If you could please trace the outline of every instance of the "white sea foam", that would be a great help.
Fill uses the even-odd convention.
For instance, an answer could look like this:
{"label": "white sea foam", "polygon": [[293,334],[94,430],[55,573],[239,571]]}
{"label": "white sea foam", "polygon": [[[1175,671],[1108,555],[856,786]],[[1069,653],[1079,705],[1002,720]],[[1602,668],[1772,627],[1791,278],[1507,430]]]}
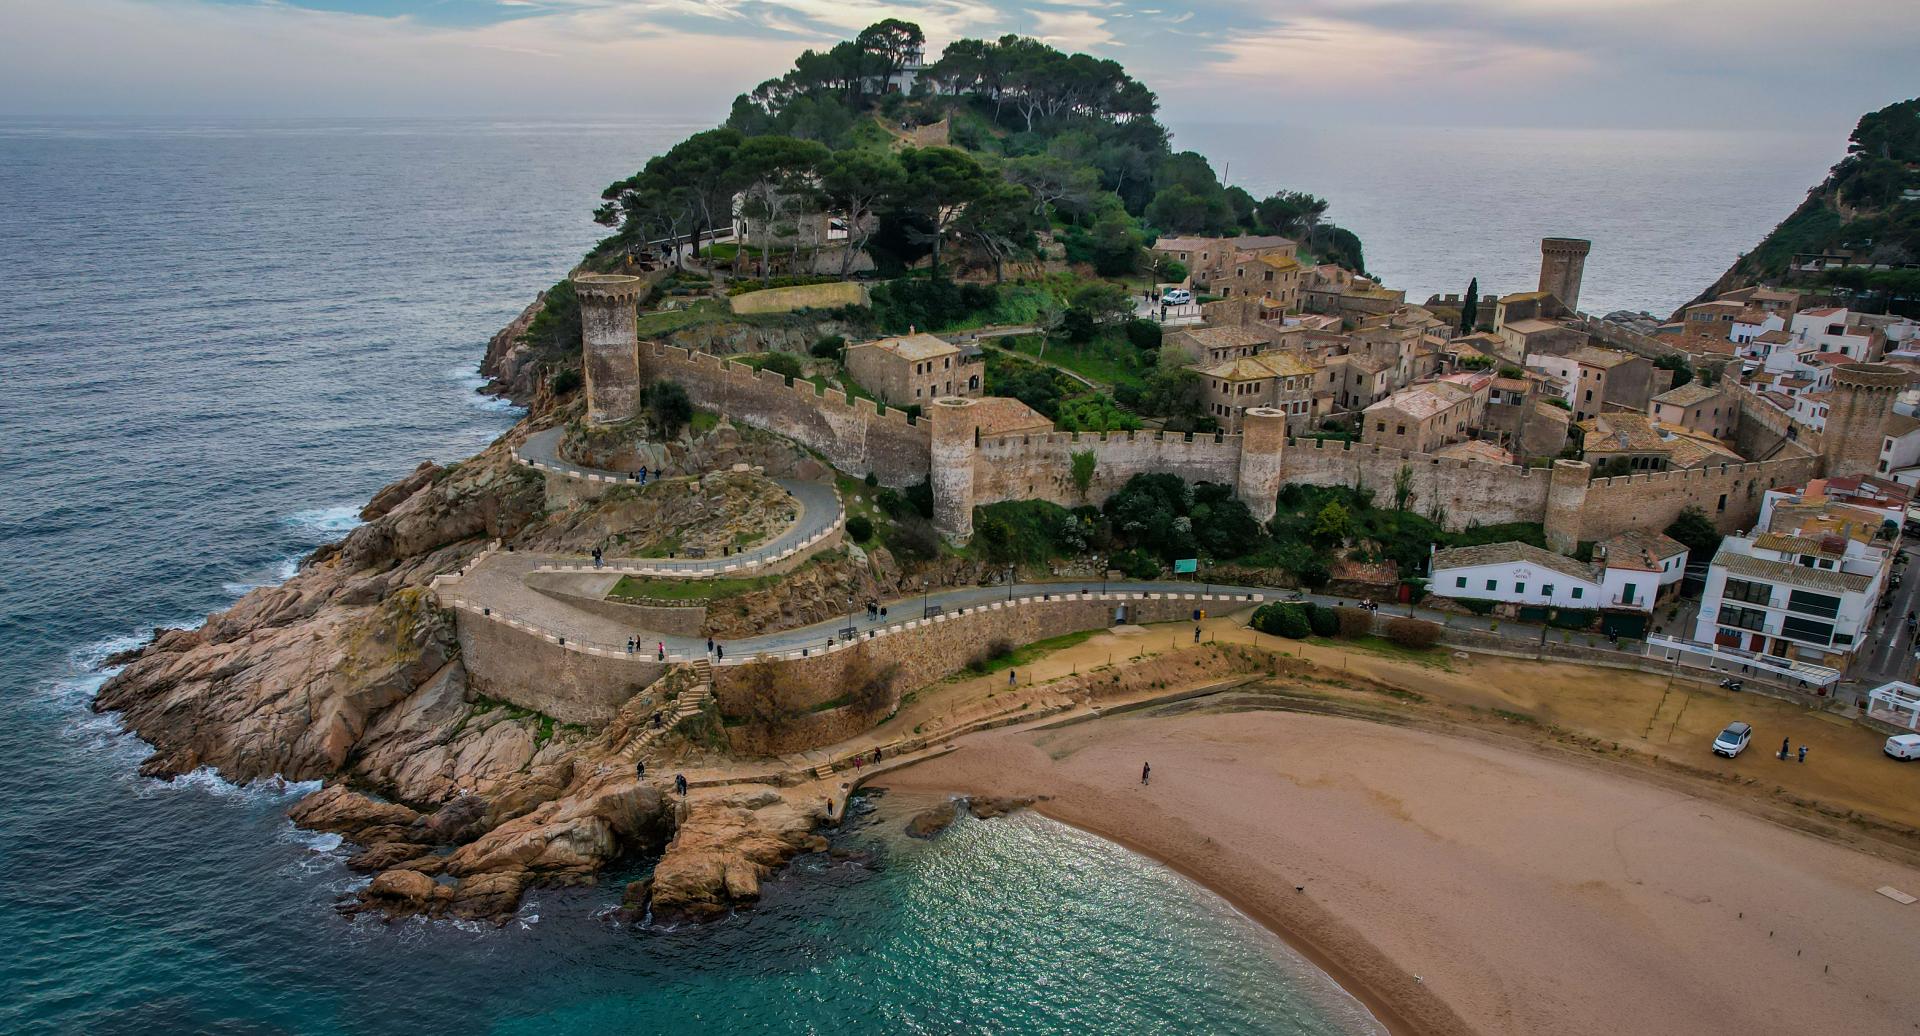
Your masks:
{"label": "white sea foam", "polygon": [[362,524],[359,515],[360,507],[356,505],[338,505],[329,507],[301,510],[283,518],[284,523],[308,532],[329,537],[352,530]]}
{"label": "white sea foam", "polygon": [[221,584],[224,592],[237,599],[256,589],[281,585],[294,577],[298,572],[300,563],[306,554],[288,556],[274,565],[270,576],[265,576],[253,581],[231,581]]}
{"label": "white sea foam", "polygon": [[519,415],[525,412],[524,408],[503,397],[483,395],[478,391],[488,383],[488,379],[481,375],[476,368],[462,366],[454,369],[450,372],[454,380],[462,386],[465,391],[462,396],[468,403],[478,409],[492,413]]}
{"label": "white sea foam", "polygon": [[266,803],[276,803],[294,800],[321,789],[321,780],[288,781],[278,775],[254,779],[244,784],[236,784],[221,777],[210,767],[201,767],[169,780],[143,779],[141,785],[143,792],[149,794],[165,791],[197,792],[215,797]]}

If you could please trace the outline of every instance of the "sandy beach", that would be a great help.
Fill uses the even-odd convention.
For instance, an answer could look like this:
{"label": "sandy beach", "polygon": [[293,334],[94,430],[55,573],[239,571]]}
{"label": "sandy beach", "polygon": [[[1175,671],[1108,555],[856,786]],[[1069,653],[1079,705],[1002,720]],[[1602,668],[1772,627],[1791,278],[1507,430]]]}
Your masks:
{"label": "sandy beach", "polygon": [[[1570,753],[1357,720],[1269,710],[1256,695],[1235,695],[1048,730],[1010,730],[969,737],[947,756],[887,775],[880,783],[906,791],[1049,796],[1043,812],[1156,857],[1218,891],[1322,965],[1398,1033],[1692,1033],[1913,1031],[1920,1012],[1911,966],[1920,959],[1920,904],[1905,906],[1874,892],[1886,884],[1920,895],[1920,870],[1789,830],[1720,800],[1698,797]],[[1142,761],[1154,764],[1151,785],[1139,783]]]}

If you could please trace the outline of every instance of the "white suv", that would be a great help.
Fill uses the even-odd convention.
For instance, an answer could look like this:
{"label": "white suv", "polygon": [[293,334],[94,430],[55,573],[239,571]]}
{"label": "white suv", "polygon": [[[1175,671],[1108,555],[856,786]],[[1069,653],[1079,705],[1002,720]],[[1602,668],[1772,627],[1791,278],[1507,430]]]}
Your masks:
{"label": "white suv", "polygon": [[1715,754],[1732,758],[1736,757],[1748,747],[1754,734],[1750,724],[1743,722],[1733,722],[1715,738],[1711,748]]}

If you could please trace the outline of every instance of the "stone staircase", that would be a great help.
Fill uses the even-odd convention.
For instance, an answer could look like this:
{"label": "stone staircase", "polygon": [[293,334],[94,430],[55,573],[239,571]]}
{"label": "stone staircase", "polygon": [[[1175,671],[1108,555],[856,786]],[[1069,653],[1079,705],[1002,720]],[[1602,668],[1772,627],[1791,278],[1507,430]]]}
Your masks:
{"label": "stone staircase", "polygon": [[707,659],[703,658],[688,664],[694,680],[693,685],[682,691],[674,701],[665,707],[661,724],[657,727],[643,720],[638,732],[619,750],[619,757],[629,763],[635,763],[646,756],[647,751],[684,721],[699,713],[712,695],[712,665]]}

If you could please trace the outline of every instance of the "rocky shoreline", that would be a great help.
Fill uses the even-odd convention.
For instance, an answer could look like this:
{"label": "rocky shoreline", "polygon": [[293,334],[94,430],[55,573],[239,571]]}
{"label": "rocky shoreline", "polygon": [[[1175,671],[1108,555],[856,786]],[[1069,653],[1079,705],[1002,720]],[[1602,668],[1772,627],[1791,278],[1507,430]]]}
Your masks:
{"label": "rocky shoreline", "polygon": [[476,456],[450,466],[426,463],[375,493],[360,515],[364,525],[307,557],[287,583],[255,590],[196,629],[160,629],[145,646],[106,660],[115,671],[91,704],[154,747],[139,772],[166,780],[206,767],[235,784],[264,779],[325,782],[288,812],[302,828],[337,834],[358,848],[348,865],[374,878],[340,906],[345,912],[479,919],[504,924],[528,887],[585,884],[619,857],[662,855],[649,902],[655,919],[708,919],[757,898],[759,882],[797,854],[824,848],[815,830],[825,811],[793,805],[772,788],[743,787],[684,801],[658,782],[643,782],[619,752],[646,714],[622,715],[595,732],[481,697],[469,687],[451,614],[434,605],[432,578],[457,571],[495,539],[565,534],[544,525],[544,480],[512,459],[509,448],[562,416],[514,342],[540,308],[538,300],[491,341],[485,368],[492,391],[530,406],[530,416]]}

